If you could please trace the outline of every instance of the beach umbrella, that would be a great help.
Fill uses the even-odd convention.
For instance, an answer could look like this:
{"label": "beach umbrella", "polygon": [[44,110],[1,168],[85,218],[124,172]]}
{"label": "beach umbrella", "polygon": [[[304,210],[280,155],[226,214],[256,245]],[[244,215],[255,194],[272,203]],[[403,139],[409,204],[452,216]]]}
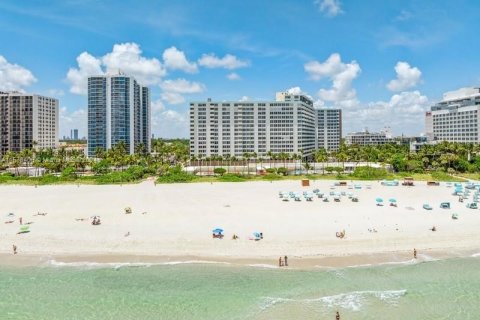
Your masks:
{"label": "beach umbrella", "polygon": [[396,203],[397,202],[395,198],[391,198],[390,197],[389,202]]}
{"label": "beach umbrella", "polygon": [[255,238],[260,238],[261,236],[259,232],[254,232],[253,234]]}
{"label": "beach umbrella", "polygon": [[220,228],[217,228],[212,231],[214,233],[222,233],[224,230]]}
{"label": "beach umbrella", "polygon": [[383,199],[379,197],[377,199],[376,197],[376,202],[380,203],[383,202]]}

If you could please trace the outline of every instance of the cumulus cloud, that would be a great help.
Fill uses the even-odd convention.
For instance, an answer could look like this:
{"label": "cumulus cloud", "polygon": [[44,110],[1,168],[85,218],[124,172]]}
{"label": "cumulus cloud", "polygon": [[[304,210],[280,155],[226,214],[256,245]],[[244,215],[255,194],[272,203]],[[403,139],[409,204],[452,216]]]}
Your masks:
{"label": "cumulus cloud", "polygon": [[74,68],[70,68],[67,74],[67,81],[71,84],[70,92],[83,95],[87,94],[87,84],[89,76],[102,75],[106,73],[116,73],[120,71],[133,76],[141,83],[145,85],[157,84],[166,73],[165,69],[161,62],[155,58],[146,58],[142,56],[142,52],[139,45],[134,43],[114,44],[112,51],[101,57],[97,58],[86,52],[81,53],[77,58],[78,67]]}
{"label": "cumulus cloud", "polygon": [[177,110],[167,109],[161,100],[156,100],[152,102],[152,132],[154,132],[156,136],[167,138],[188,137],[189,124],[188,117],[187,113],[178,112]]}
{"label": "cumulus cloud", "polygon": [[172,46],[164,51],[163,56],[164,64],[167,69],[172,70],[180,70],[189,73],[194,73],[198,71],[197,64],[193,62],[188,61],[184,52],[177,49],[176,47]]}
{"label": "cumulus cloud", "polygon": [[341,6],[340,0],[315,0],[314,3],[318,8],[320,12],[324,13],[325,15],[330,17],[334,17],[342,13],[343,13]]}
{"label": "cumulus cloud", "polygon": [[332,87],[329,89],[319,89],[318,94],[319,98],[324,101],[328,101],[340,106],[349,107],[355,106],[358,102],[356,96],[356,90],[351,87],[352,81],[358,76],[361,71],[359,64],[355,61],[351,61],[350,63],[345,63],[341,61],[341,57],[338,53],[333,53],[325,62],[311,61],[304,65],[305,71],[310,75],[311,79],[316,80],[327,78],[332,81]]}
{"label": "cumulus cloud", "polygon": [[204,91],[205,87],[202,83],[196,82],[192,82],[182,78],[174,80],[165,80],[160,83],[160,88],[162,89],[161,98],[171,104],[179,104],[185,102],[184,94],[189,94],[200,93]]}
{"label": "cumulus cloud", "polygon": [[238,100],[241,102],[249,101],[251,99],[247,96],[243,96]]}
{"label": "cumulus cloud", "polygon": [[[419,128],[423,128],[424,122],[424,113],[430,105],[429,99],[418,91],[406,91],[394,95],[387,101],[382,101],[372,102],[365,104],[359,104],[356,108],[344,110],[345,126],[351,130],[359,131],[365,127],[374,128],[379,128],[385,125],[389,125],[395,133],[418,133]],[[382,119],[381,124],[377,119]]]}
{"label": "cumulus cloud", "polygon": [[197,61],[199,65],[207,68],[223,68],[231,70],[235,69],[249,66],[249,62],[245,60],[240,60],[235,55],[227,54],[222,58],[217,57],[215,54],[211,53],[212,54],[203,54],[201,58]]}
{"label": "cumulus cloud", "polygon": [[227,76],[226,75],[227,79],[234,81],[232,80],[240,80],[241,78],[237,73],[233,72],[231,74],[230,72]]}
{"label": "cumulus cloud", "polygon": [[397,78],[392,80],[387,84],[387,88],[391,91],[396,92],[405,90],[416,86],[421,81],[421,77],[422,73],[417,67],[412,67],[406,62],[399,61],[396,65],[395,68]]}
{"label": "cumulus cloud", "polygon": [[109,73],[114,73],[120,71],[133,76],[140,82],[145,85],[157,84],[166,73],[164,67],[158,59],[154,58],[146,58],[142,56],[142,52],[139,45],[135,43],[124,43],[122,44],[115,44],[112,51],[104,56],[103,56],[102,61]]}
{"label": "cumulus cloud", "polygon": [[9,91],[10,90],[21,90],[25,87],[27,87],[37,81],[33,74],[27,69],[19,65],[10,63],[6,60],[7,59],[0,54],[0,89]]}

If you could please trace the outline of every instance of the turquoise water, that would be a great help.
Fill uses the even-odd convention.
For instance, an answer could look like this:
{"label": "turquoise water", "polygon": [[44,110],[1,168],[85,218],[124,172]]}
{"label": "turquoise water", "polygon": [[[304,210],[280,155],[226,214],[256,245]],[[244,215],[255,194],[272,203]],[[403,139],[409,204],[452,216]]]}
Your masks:
{"label": "turquoise water", "polygon": [[480,258],[465,258],[412,264],[306,271],[205,264],[159,265],[138,267],[56,267],[0,268],[0,319],[331,319],[335,319],[335,311],[339,311],[342,319],[480,319]]}

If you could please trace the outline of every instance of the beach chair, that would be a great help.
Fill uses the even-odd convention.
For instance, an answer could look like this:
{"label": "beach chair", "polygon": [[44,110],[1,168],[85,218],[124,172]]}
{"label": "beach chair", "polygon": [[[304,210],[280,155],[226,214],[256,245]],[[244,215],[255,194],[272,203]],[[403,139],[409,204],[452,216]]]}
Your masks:
{"label": "beach chair", "polygon": [[428,204],[423,204],[423,209],[428,210],[432,210],[433,208]]}
{"label": "beach chair", "polygon": [[440,208],[445,209],[450,209],[450,202],[443,202],[440,204]]}
{"label": "beach chair", "polygon": [[455,220],[459,219],[458,218],[458,214],[457,213],[453,213],[452,215],[452,219]]}
{"label": "beach chair", "polygon": [[359,202],[359,201],[358,197],[354,196],[352,198],[352,202]]}
{"label": "beach chair", "polygon": [[478,209],[477,203],[468,203],[466,206],[467,208],[472,209]]}
{"label": "beach chair", "polygon": [[338,196],[334,196],[334,201],[336,202],[340,202],[340,197]]}

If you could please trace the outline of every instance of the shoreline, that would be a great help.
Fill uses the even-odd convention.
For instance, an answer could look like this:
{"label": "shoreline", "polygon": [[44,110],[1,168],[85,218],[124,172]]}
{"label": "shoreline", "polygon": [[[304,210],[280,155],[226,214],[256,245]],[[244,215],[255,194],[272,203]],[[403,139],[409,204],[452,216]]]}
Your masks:
{"label": "shoreline", "polygon": [[278,267],[278,257],[243,257],[183,255],[173,256],[150,255],[112,254],[54,254],[50,255],[32,254],[12,254],[0,253],[0,267],[86,267],[99,268],[118,267],[165,266],[197,264],[202,265],[218,264],[233,267],[251,267],[271,269],[294,270],[318,270],[339,269],[357,267],[374,267],[386,265],[410,265],[427,262],[476,257],[480,256],[480,249],[450,249],[446,250],[432,249],[419,250],[415,260],[411,251],[378,252],[373,254],[357,254],[314,256],[288,256],[289,267]]}

